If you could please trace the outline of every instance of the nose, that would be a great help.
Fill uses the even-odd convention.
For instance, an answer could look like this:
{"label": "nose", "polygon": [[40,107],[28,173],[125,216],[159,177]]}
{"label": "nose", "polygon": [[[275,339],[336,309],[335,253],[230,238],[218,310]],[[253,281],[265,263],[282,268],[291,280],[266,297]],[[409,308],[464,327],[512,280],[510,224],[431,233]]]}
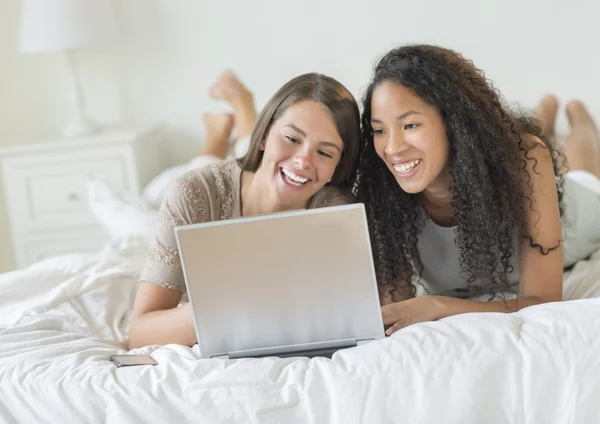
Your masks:
{"label": "nose", "polygon": [[410,147],[404,138],[401,133],[399,134],[395,132],[390,132],[384,151],[385,151],[386,155],[392,156],[407,150]]}
{"label": "nose", "polygon": [[301,169],[309,169],[312,165],[312,153],[306,144],[296,151],[296,153],[294,156],[294,163]]}

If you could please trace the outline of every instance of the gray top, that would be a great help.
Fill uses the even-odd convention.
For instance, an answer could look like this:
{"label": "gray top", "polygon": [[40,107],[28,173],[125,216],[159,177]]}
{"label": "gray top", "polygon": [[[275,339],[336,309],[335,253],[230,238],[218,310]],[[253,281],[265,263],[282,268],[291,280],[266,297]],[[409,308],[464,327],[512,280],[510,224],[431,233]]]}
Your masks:
{"label": "gray top", "polygon": [[[562,220],[564,255],[564,266],[569,267],[586,258],[600,248],[600,225],[598,225],[598,211],[600,211],[600,179],[586,171],[577,170],[568,172],[564,181],[564,214]],[[455,231],[456,227],[442,227],[427,217],[418,243],[418,247],[424,267],[423,273],[424,285],[430,294],[436,294],[467,298],[468,294],[465,290],[465,279],[460,276],[460,252],[455,243],[456,237]],[[519,284],[520,253],[519,238],[515,237],[515,254],[511,261],[514,270],[508,277],[509,284],[514,287]]]}
{"label": "gray top", "polygon": [[[428,217],[423,228],[418,240],[418,247],[421,259],[424,267],[422,275],[425,288],[431,294],[455,297],[469,297],[470,295],[465,285],[466,281],[461,275],[460,260],[460,251],[456,244],[456,226],[450,227],[444,227],[437,224]],[[515,254],[510,261],[514,268],[513,272],[507,277],[511,286],[519,283],[519,265],[520,251],[517,244],[515,248]]]}

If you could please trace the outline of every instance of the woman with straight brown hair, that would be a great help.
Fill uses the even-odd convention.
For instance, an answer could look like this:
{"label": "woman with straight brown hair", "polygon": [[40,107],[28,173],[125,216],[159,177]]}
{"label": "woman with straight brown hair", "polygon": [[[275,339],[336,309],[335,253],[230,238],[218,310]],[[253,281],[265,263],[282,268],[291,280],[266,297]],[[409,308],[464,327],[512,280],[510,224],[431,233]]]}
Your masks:
{"label": "woman with straight brown hair", "polygon": [[[349,193],[350,179],[356,164],[360,138],[359,111],[353,95],[335,79],[319,74],[312,73],[299,76],[286,83],[269,101],[256,120],[247,152],[242,158],[222,161],[189,171],[177,179],[169,188],[162,203],[153,241],[141,276],[134,307],[130,330],[129,347],[134,348],[151,344],[182,344],[190,346],[196,343],[192,312],[189,304],[178,306],[186,289],[173,228],[177,226],[290,210],[330,206],[350,203],[354,200]],[[225,83],[216,86],[211,94],[216,97],[229,97],[228,91],[237,81],[231,74],[225,74]],[[205,157],[223,157],[228,149],[208,144]],[[248,122],[248,117],[240,116],[239,122]]]}

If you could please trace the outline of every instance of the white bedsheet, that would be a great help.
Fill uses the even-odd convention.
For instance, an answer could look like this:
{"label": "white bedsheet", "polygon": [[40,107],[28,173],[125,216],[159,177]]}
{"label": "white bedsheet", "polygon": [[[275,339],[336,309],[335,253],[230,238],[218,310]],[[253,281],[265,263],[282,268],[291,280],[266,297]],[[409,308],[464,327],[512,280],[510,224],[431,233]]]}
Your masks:
{"label": "white bedsheet", "polygon": [[[441,423],[596,423],[600,418],[600,298],[535,306],[513,314],[468,314],[409,327],[384,340],[337,352],[332,359],[286,359],[198,360],[198,349],[174,345],[149,347],[131,352],[151,353],[160,365],[117,369],[108,359],[111,354],[125,353],[121,345],[125,338],[145,244],[131,238],[126,244],[96,256],[72,255],[45,261],[26,270],[0,275],[0,423],[192,422],[197,423],[381,423],[390,422]],[[589,297],[600,294],[600,265],[600,251],[592,261],[579,263],[570,278],[578,282],[566,296]]]}

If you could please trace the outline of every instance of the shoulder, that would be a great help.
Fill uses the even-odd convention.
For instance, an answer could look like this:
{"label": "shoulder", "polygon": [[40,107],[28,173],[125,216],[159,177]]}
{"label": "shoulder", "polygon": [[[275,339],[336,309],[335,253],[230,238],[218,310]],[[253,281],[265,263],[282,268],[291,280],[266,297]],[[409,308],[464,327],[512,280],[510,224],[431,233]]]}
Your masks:
{"label": "shoulder", "polygon": [[225,161],[190,170],[178,177],[169,187],[162,208],[170,210],[172,214],[179,216],[180,225],[184,224],[204,222],[219,219],[213,211],[218,210],[221,204],[232,195],[232,177],[237,167],[236,161]]}
{"label": "shoulder", "polygon": [[552,155],[551,151],[545,143],[538,137],[534,135],[530,134],[522,134],[521,137],[525,143],[526,152],[525,153],[526,159],[534,159],[534,160],[552,163]]}
{"label": "shoulder", "polygon": [[187,177],[189,181],[193,180],[197,183],[199,180],[210,192],[222,192],[218,189],[231,189],[233,182],[234,175],[239,175],[240,168],[236,160],[229,160],[208,165],[194,169],[183,175],[182,178]]}
{"label": "shoulder", "polygon": [[235,161],[226,161],[191,170],[183,174],[174,181],[168,189],[165,201],[172,209],[177,210],[187,216],[186,223],[195,223],[224,218],[220,216],[212,216],[214,210],[218,211],[228,204],[232,203],[234,195],[234,176],[241,170]]}
{"label": "shoulder", "polygon": [[212,164],[199,170],[205,179],[216,192],[217,196],[224,199],[230,197],[232,193],[237,185],[234,178],[239,177],[241,172],[241,169],[236,160],[228,160],[218,163]]}
{"label": "shoulder", "polygon": [[177,178],[170,184],[160,209],[160,215],[169,216],[172,226],[204,222],[210,220],[210,209],[209,207],[211,195],[210,185],[207,181],[205,177],[199,169],[194,169],[183,174]]}
{"label": "shoulder", "polygon": [[525,193],[530,196],[534,203],[539,203],[543,198],[547,198],[550,196],[553,200],[556,196],[557,188],[557,175],[553,158],[553,151],[538,137],[526,134],[521,137],[525,142],[526,151],[523,152],[525,163],[523,168],[526,176],[525,187]]}
{"label": "shoulder", "polygon": [[523,168],[525,177],[525,191],[531,195],[536,193],[541,194],[545,190],[556,191],[557,177],[561,177],[557,173],[553,157],[553,151],[538,137],[525,133],[522,137],[526,149],[523,153],[525,161]]}
{"label": "shoulder", "polygon": [[348,191],[332,187],[323,187],[312,197],[308,208],[316,208],[349,204],[355,203],[356,201],[355,197]]}

